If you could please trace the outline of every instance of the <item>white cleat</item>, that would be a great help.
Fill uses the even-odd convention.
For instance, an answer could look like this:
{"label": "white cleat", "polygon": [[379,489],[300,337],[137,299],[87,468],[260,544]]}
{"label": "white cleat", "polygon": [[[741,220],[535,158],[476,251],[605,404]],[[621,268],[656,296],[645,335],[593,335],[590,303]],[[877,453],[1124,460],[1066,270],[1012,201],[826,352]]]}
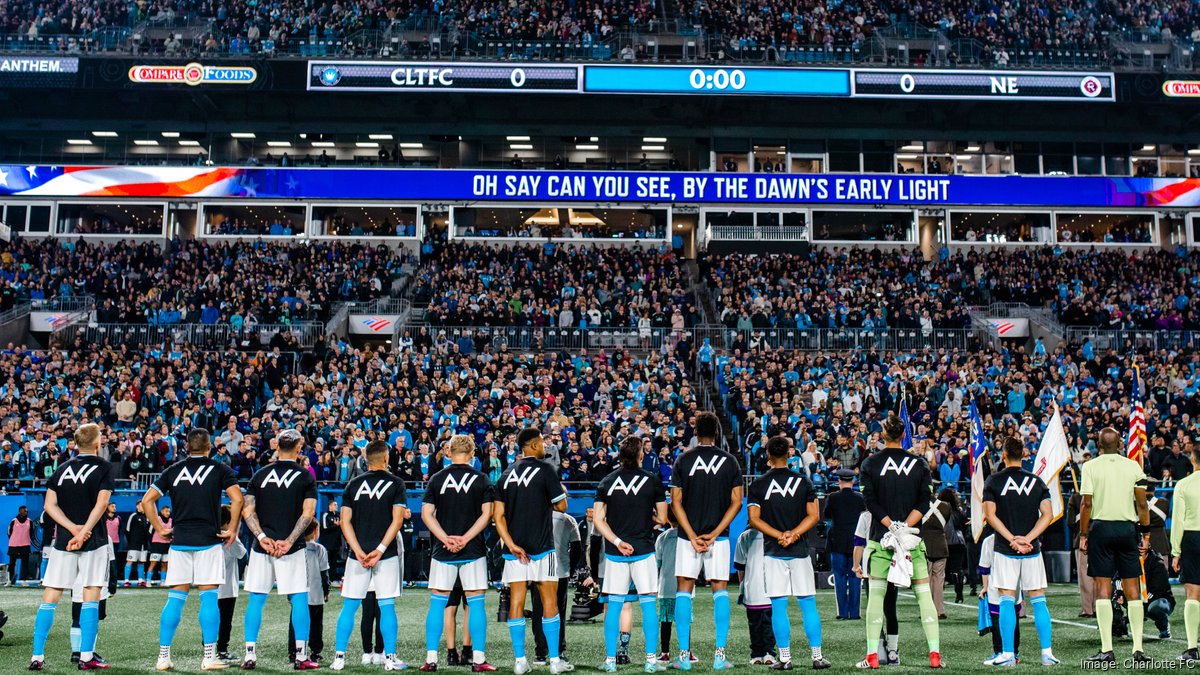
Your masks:
{"label": "white cleat", "polygon": [[336,656],[330,665],[330,669],[336,671],[340,671],[344,669],[346,664],[345,658],[342,656]]}
{"label": "white cleat", "polygon": [[574,665],[567,661],[561,659],[556,662],[551,662],[549,671],[553,675],[559,675],[563,673],[569,673],[574,671]]}
{"label": "white cleat", "polygon": [[364,653],[361,657],[361,665],[372,665],[373,656],[371,653]]}
{"label": "white cleat", "polygon": [[215,657],[213,658],[208,658],[202,659],[201,666],[201,671],[210,671],[227,669],[228,665],[225,661]]}
{"label": "white cleat", "polygon": [[159,657],[156,663],[155,670],[161,672],[173,669],[174,665],[170,658],[166,657]]}
{"label": "white cleat", "polygon": [[394,655],[387,655],[385,657],[383,666],[385,671],[396,671],[408,669],[408,664],[405,662],[399,659]]}
{"label": "white cleat", "polygon": [[525,659],[515,660],[513,670],[515,675],[525,675],[530,672],[530,667],[528,661]]}
{"label": "white cleat", "polygon": [[384,655],[381,653],[373,653],[371,659],[371,665],[383,665],[384,661]]}

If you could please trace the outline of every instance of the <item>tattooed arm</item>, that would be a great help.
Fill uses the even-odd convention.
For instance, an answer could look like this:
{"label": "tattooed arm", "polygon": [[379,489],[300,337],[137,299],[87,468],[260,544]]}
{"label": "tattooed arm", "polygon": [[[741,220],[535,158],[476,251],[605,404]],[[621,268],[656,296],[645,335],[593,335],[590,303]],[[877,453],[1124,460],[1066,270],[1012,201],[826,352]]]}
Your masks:
{"label": "tattooed arm", "polygon": [[280,542],[276,542],[276,557],[281,557],[289,553],[293,545],[298,541],[302,540],[308,528],[315,521],[316,499],[312,498],[306,498],[303,503],[303,511],[295,526],[286,539]]}
{"label": "tattooed arm", "polygon": [[256,510],[256,499],[254,495],[248,493],[244,496],[241,516],[243,521],[249,530],[256,538],[260,547],[269,555],[274,556],[276,542],[268,537],[263,530],[259,521]]}

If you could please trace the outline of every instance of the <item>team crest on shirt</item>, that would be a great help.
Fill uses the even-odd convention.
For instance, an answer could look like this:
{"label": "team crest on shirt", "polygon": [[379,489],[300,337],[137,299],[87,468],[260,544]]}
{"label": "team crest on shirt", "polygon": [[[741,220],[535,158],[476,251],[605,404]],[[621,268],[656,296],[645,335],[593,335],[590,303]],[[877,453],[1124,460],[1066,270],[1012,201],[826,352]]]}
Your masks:
{"label": "team crest on shirt", "polygon": [[909,475],[911,471],[917,464],[917,459],[913,457],[903,459],[899,462],[895,462],[894,458],[889,457],[885,462],[879,476],[884,476],[890,472],[894,472],[898,475]]}
{"label": "team crest on shirt", "polygon": [[295,479],[299,477],[301,472],[297,470],[288,470],[283,472],[282,475],[275,469],[271,469],[269,473],[264,480],[262,486],[265,488],[274,485],[283,489],[290,488]]}
{"label": "team crest on shirt", "polygon": [[59,483],[60,485],[69,481],[78,484],[83,484],[98,467],[93,464],[78,467],[78,470],[74,467],[69,466],[64,469],[60,477]]}
{"label": "team crest on shirt", "polygon": [[377,500],[381,500],[384,496],[390,483],[388,480],[380,480],[372,487],[367,481],[363,481],[360,485],[353,499],[357,500],[365,496],[370,499]]}
{"label": "team crest on shirt", "polygon": [[214,468],[211,464],[206,466],[199,467],[194,474],[188,467],[183,467],[173,482],[173,486],[179,486],[181,483],[186,482],[194,486],[204,484]]}
{"label": "team crest on shirt", "polygon": [[635,476],[627,483],[620,477],[616,478],[606,494],[610,496],[619,490],[627,495],[637,495],[648,481],[648,476]]}
{"label": "team crest on shirt", "polygon": [[521,472],[519,476],[516,471],[512,471],[508,474],[503,487],[507,488],[514,483],[521,487],[528,487],[533,479],[540,471],[540,467],[527,466]]}
{"label": "team crest on shirt", "polygon": [[456,480],[453,476],[447,476],[443,482],[439,494],[445,494],[449,489],[459,493],[467,493],[470,489],[478,477],[478,474],[464,474],[461,478]]}
{"label": "team crest on shirt", "polygon": [[803,480],[798,476],[792,476],[787,479],[786,483],[782,484],[778,481],[774,480],[770,481],[768,489],[766,493],[766,499],[770,499],[772,495],[777,494],[786,497],[794,497]]}
{"label": "team crest on shirt", "polygon": [[721,468],[728,458],[724,456],[714,456],[707,461],[702,458],[696,459],[689,472],[689,476],[695,475],[699,470],[711,475],[715,475]]}
{"label": "team crest on shirt", "polygon": [[1034,477],[1025,477],[1019,485],[1011,476],[1006,479],[1005,484],[1001,492],[1001,496],[1007,495],[1010,491],[1022,495],[1027,496],[1031,494],[1036,484],[1036,481],[1041,479]]}

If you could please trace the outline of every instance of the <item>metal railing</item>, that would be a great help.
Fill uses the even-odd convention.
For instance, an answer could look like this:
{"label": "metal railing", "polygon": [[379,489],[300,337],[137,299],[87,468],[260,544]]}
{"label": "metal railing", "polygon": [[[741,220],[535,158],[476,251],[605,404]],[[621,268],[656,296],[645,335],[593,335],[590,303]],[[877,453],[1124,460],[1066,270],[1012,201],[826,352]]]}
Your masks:
{"label": "metal railing", "polygon": [[1174,331],[1143,329],[1110,329],[1073,326],[1065,328],[1065,338],[1072,343],[1081,343],[1087,338],[1096,350],[1117,349],[1123,353],[1135,348],[1164,349],[1193,349],[1200,348],[1200,333],[1193,331]]}
{"label": "metal railing", "polygon": [[[665,328],[640,329],[636,327],[610,327],[574,328],[515,326],[436,326],[431,328],[436,343],[443,341],[456,342],[467,340],[477,344],[481,339],[496,349],[658,349],[679,339],[686,333],[690,338],[695,332],[694,328],[675,331]],[[414,328],[410,326],[400,331],[414,333]]]}
{"label": "metal railing", "polygon": [[22,302],[0,314],[0,325],[25,317],[31,312],[31,302]]}
{"label": "metal railing", "polygon": [[137,490],[142,491],[148,490],[161,475],[161,471],[156,473],[137,473],[133,483]]}
{"label": "metal railing", "polygon": [[793,225],[770,226],[728,225],[714,225],[709,228],[710,240],[757,240],[780,241],[803,241],[808,239],[808,227]]}
{"label": "metal railing", "polygon": [[744,343],[749,348],[769,348],[804,351],[870,349],[882,351],[908,351],[929,348],[935,349],[966,350],[974,347],[973,330],[963,328],[935,328],[927,332],[917,328],[864,329],[860,328],[791,328],[751,329],[744,330],[721,328],[719,336],[701,335],[697,337],[720,337],[728,349],[732,349],[736,342]]}
{"label": "metal railing", "polygon": [[63,330],[61,334],[64,340],[71,342],[78,338],[90,343],[120,343],[142,348],[175,344],[199,346],[211,349],[234,348],[248,350],[255,350],[267,345],[276,334],[285,330],[294,334],[301,348],[311,348],[325,336],[325,325],[319,322],[299,322],[292,324],[259,324],[250,329],[234,330],[229,324],[182,324],[160,325],[136,324],[103,324],[73,325]]}

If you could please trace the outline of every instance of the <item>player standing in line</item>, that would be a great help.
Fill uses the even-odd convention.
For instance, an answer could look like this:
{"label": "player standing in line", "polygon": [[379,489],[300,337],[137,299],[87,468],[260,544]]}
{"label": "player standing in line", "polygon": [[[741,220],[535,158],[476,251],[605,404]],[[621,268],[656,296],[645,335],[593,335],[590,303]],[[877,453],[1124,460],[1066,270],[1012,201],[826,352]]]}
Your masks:
{"label": "player standing in line", "polygon": [[733,668],[725,656],[731,616],[731,605],[728,593],[730,558],[729,526],[741,508],[743,492],[741,470],[735,456],[715,446],[720,433],[720,424],[715,414],[706,411],[698,415],[695,429],[698,445],[682,454],[676,459],[671,478],[671,507],[677,519],[680,538],[676,552],[676,572],[678,580],[675,620],[681,652],[672,667],[682,670],[691,670],[691,644],[692,606],[695,583],[702,569],[713,590],[715,640],[714,671]]}
{"label": "player standing in line", "polygon": [[[125,587],[130,586],[136,574],[144,586],[148,576],[148,545],[151,529],[140,500],[136,505],[136,510],[128,516],[125,527],[127,548],[124,575]],[[143,566],[139,573],[138,567],[139,563]]]}
{"label": "player standing in line", "polygon": [[789,445],[785,438],[777,436],[768,440],[766,448],[769,470],[751,484],[749,494],[749,525],[764,534],[763,570],[772,607],[772,623],[776,643],[779,649],[779,660],[771,667],[776,670],[791,670],[790,636],[791,626],[788,614],[789,597],[795,596],[802,611],[805,632],[811,649],[812,669],[817,670],[830,668],[831,664],[823,658],[821,624],[815,598],[815,577],[806,537],[821,517],[815,488],[807,477],[787,468]]}
{"label": "player standing in line", "polygon": [[315,517],[317,496],[314,476],[296,462],[304,440],[298,431],[289,428],[277,436],[277,460],[254,473],[244,499],[243,519],[255,540],[246,570],[244,589],[250,594],[244,622],[246,649],[241,668],[252,671],[257,665],[256,647],[268,594],[275,585],[279,594],[287,596],[291,605],[291,618],[295,631],[296,658],[294,670],[314,670],[320,666],[308,658],[307,645],[310,623],[307,595],[308,587],[304,534]]}
{"label": "player standing in line", "polygon": [[[165,583],[171,589],[160,617],[159,652],[155,670],[163,671],[172,669],[171,646],[180,622],[189,591],[193,586],[200,591],[199,619],[203,644],[202,671],[224,669],[228,665],[216,656],[220,624],[219,589],[225,578],[225,554],[222,545],[236,538],[243,504],[243,496],[235,475],[228,465],[210,459],[211,442],[208,430],[194,427],[186,436],[188,457],[169,466],[146,492],[140,503],[151,525],[161,538],[170,542],[170,560]],[[157,517],[157,501],[167,495],[173,504],[172,529]],[[224,528],[221,504],[223,494],[228,496],[230,504],[230,524]]]}
{"label": "player standing in line", "polygon": [[531,670],[525,655],[526,625],[524,615],[525,597],[528,584],[535,583],[541,596],[543,612],[542,624],[550,660],[550,672],[554,675],[575,670],[571,664],[560,659],[560,621],[557,603],[557,570],[551,513],[555,510],[566,512],[567,495],[557,475],[544,461],[545,449],[541,434],[537,429],[528,427],[518,434],[517,443],[523,455],[502,473],[494,504],[494,518],[498,534],[507,549],[502,580],[510,588],[510,607],[508,623],[515,661],[514,668],[515,675],[523,675]]}
{"label": "player standing in line", "polygon": [[389,449],[385,441],[374,440],[364,448],[369,471],[350,480],[343,493],[340,520],[342,535],[352,555],[347,558],[341,589],[343,603],[336,625],[335,656],[330,668],[336,671],[344,670],[347,649],[359,608],[373,582],[380,608],[380,625],[384,646],[384,670],[400,670],[407,667],[396,655],[396,642],[398,630],[395,601],[401,589],[402,569],[396,540],[406,514],[406,490],[404,481],[388,471]]}
{"label": "player standing in line", "polygon": [[1191,474],[1176,483],[1171,507],[1172,521],[1170,539],[1174,570],[1179,574],[1179,581],[1185,585],[1186,595],[1184,614],[1187,648],[1179,659],[1189,666],[1194,666],[1200,659],[1198,644],[1200,640],[1200,448],[1193,447],[1191,459],[1194,469]]}
{"label": "player standing in line", "polygon": [[1051,523],[1052,509],[1049,490],[1042,479],[1021,467],[1025,448],[1019,439],[1008,437],[1001,442],[1004,469],[991,475],[984,488],[983,502],[986,521],[995,533],[994,559],[990,571],[990,582],[1001,592],[999,616],[1002,650],[988,665],[1017,666],[1014,639],[1017,621],[1016,604],[1018,589],[1029,598],[1042,650],[1041,660],[1043,667],[1059,664],[1052,651],[1052,624],[1046,601],[1045,590],[1047,582],[1040,546],[1040,536]]}
{"label": "player standing in line", "polygon": [[103,439],[99,425],[86,423],[77,429],[74,439],[79,455],[60,465],[48,481],[43,510],[58,525],[52,546],[53,552],[43,578],[43,599],[35,618],[32,658],[28,670],[43,670],[45,645],[52,627],[57,604],[64,590],[72,588],[78,581],[83,587],[83,603],[80,614],[81,650],[80,670],[108,669],[109,665],[96,660],[94,652],[98,629],[101,588],[107,583],[110,551],[106,528],[99,524],[106,511],[114,486],[112,464],[97,456]]}
{"label": "player standing in line", "polygon": [[486,476],[470,466],[475,454],[474,440],[468,435],[454,435],[449,442],[451,464],[430,479],[423,498],[422,519],[434,540],[429,574],[430,604],[426,619],[426,659],[420,670],[431,673],[437,671],[439,646],[445,621],[445,612],[451,591],[460,583],[469,610],[467,642],[472,644],[472,672],[491,672],[497,669],[486,661],[486,639],[487,621],[485,601],[488,580],[485,549],[482,534],[491,522],[495,493]]}
{"label": "player standing in line", "polygon": [[1080,513],[1080,548],[1088,554],[1088,574],[1093,577],[1096,591],[1095,609],[1101,635],[1101,651],[1087,660],[1090,665],[1116,662],[1112,644],[1113,625],[1112,580],[1114,576],[1120,577],[1128,611],[1129,629],[1133,644],[1132,662],[1136,665],[1151,661],[1143,652],[1144,607],[1141,591],[1140,577],[1142,573],[1139,546],[1149,546],[1149,517],[1144,488],[1139,484],[1145,477],[1141,467],[1120,452],[1124,446],[1121,435],[1110,427],[1102,430],[1098,437],[1099,455],[1083,465],[1080,492],[1083,496]]}
{"label": "player standing in line", "polygon": [[604,628],[606,657],[601,670],[615,673],[621,614],[626,596],[632,583],[640,597],[646,657],[644,671],[648,673],[658,672],[657,655],[658,629],[655,603],[658,590],[658,570],[655,555],[654,525],[666,523],[666,496],[660,478],[641,468],[643,456],[642,439],[631,435],[622,440],[618,453],[619,468],[600,481],[596,494],[592,523],[604,539],[605,573],[602,591],[608,597]]}
{"label": "player standing in line", "polygon": [[[901,440],[905,432],[904,425],[895,413],[890,413],[883,425],[884,448],[868,457],[859,469],[863,496],[872,518],[870,536],[867,545],[869,584],[866,629],[867,651],[865,667],[876,669],[880,666],[877,653],[884,612],[884,602],[893,555],[902,555],[907,551],[913,565],[912,582],[930,654],[930,666],[937,669],[943,666],[940,651],[940,636],[937,613],[929,586],[929,572],[924,546],[915,527],[929,508],[931,495],[931,473],[925,460],[901,449]],[[885,535],[890,533],[902,551],[886,548],[881,543]]]}

